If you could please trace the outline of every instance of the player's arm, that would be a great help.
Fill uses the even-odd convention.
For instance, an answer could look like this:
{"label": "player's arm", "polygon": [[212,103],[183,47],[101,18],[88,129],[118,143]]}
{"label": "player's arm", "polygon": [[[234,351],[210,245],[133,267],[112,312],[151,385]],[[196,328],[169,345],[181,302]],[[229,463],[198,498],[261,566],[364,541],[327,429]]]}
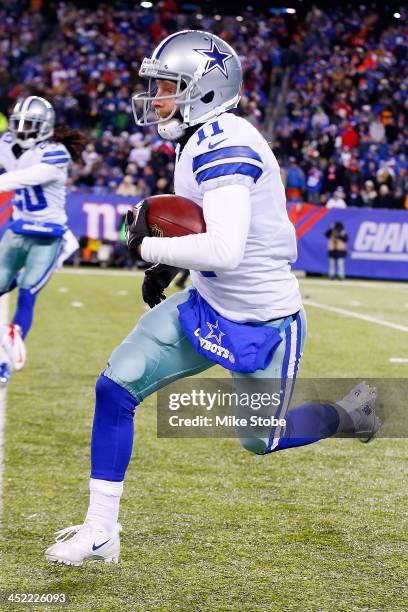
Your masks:
{"label": "player's arm", "polygon": [[10,171],[0,175],[0,192],[6,192],[27,187],[48,183],[55,180],[63,179],[65,175],[62,169],[58,166],[40,162],[25,169]]}
{"label": "player's arm", "polygon": [[178,267],[198,270],[209,269],[216,271],[231,270],[235,269],[242,261],[250,223],[250,194],[248,186],[237,184],[232,184],[208,190],[204,193],[203,206],[203,214],[206,224],[206,233],[173,238],[144,238],[141,244],[141,256],[146,261],[162,263]]}

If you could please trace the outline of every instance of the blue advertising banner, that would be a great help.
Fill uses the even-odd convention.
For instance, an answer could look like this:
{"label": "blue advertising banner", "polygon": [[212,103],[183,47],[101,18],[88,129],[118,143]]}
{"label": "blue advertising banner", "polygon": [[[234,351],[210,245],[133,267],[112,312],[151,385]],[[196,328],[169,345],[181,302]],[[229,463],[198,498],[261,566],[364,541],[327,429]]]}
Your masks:
{"label": "blue advertising banner", "polygon": [[[141,197],[124,197],[112,195],[97,195],[75,192],[68,195],[66,208],[68,216],[68,225],[76,237],[85,236],[96,239],[114,241],[118,239],[118,231],[121,219],[129,209],[140,201]],[[11,200],[12,194],[0,194],[0,235],[4,234],[11,211]]]}
{"label": "blue advertising banner", "polygon": [[96,239],[114,241],[118,239],[118,231],[122,217],[126,214],[126,212],[142,199],[139,197],[131,197],[127,198],[113,195],[99,196],[87,194],[72,193],[68,195],[67,202],[68,225],[75,236],[86,236]]}
{"label": "blue advertising banner", "polygon": [[[330,209],[305,203],[299,204],[295,203],[289,206],[289,216],[296,229],[298,241],[298,259],[293,268],[312,273],[326,274],[328,267],[327,240],[325,233],[337,220],[342,222],[349,237],[346,270],[348,276],[389,279],[408,280],[408,211],[404,211],[362,208]],[[77,237],[86,236],[96,239],[114,241],[118,239],[118,231],[121,219],[128,209],[135,205],[141,198],[101,195],[74,192],[67,196],[68,225]],[[11,194],[0,194],[0,236],[4,233],[11,211]]]}
{"label": "blue advertising banner", "polygon": [[289,209],[289,216],[296,229],[298,241],[298,259],[293,268],[312,273],[327,274],[328,266],[328,241],[325,235],[326,231],[338,221],[342,222],[349,238],[346,265],[347,276],[387,279],[408,280],[408,211],[362,208],[330,209],[308,204],[293,204]]}

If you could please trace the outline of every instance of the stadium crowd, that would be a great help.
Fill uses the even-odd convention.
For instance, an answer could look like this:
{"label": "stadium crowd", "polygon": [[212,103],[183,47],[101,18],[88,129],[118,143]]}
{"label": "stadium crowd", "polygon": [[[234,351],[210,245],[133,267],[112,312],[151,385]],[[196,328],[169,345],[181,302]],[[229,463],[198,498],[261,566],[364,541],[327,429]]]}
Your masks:
{"label": "stadium crowd", "polygon": [[[54,23],[52,34],[46,40],[39,34],[46,28],[40,14],[23,11],[24,3],[15,2],[0,12],[0,20],[5,24],[0,39],[10,49],[15,46],[20,48],[18,60],[3,59],[4,72],[13,75],[12,81],[5,79],[0,83],[1,106],[10,110],[17,97],[30,93],[36,93],[51,100],[56,109],[58,120],[88,133],[89,143],[83,156],[83,165],[75,164],[70,181],[70,189],[88,189],[100,194],[109,191],[124,195],[145,195],[168,192],[171,188],[174,146],[157,136],[157,129],[140,129],[135,126],[130,105],[130,95],[144,87],[138,76],[138,69],[144,56],[149,55],[160,40],[168,34],[185,27],[208,28],[218,32],[235,46],[241,57],[246,77],[241,110],[258,127],[262,125],[272,80],[278,81],[281,70],[279,63],[280,52],[276,40],[266,44],[259,24],[245,25],[234,18],[225,19],[221,22],[214,19],[177,16],[177,4],[171,0],[165,0],[156,12],[149,9],[134,8],[134,3],[118,3],[119,7],[102,5],[95,11],[77,8],[73,4],[62,2],[58,4],[53,19],[48,18],[47,27]],[[21,18],[29,31],[36,25],[37,35],[26,45],[25,36],[13,27],[11,32],[7,30],[7,23],[22,23],[14,18],[18,10],[22,11]],[[272,25],[278,37],[284,26],[284,20],[277,17]]]}
{"label": "stadium crowd", "polygon": [[403,21],[384,11],[385,15],[372,10],[367,6],[356,4],[351,11],[349,5],[331,11],[323,11],[315,7],[298,26],[293,36],[297,43],[297,59],[294,64],[288,93],[273,148],[279,159],[285,160],[287,194],[290,199],[305,198],[310,202],[331,207],[362,206],[385,208],[403,208],[408,191],[407,151],[408,131],[408,69],[406,39],[406,26]]}
{"label": "stadium crowd", "polygon": [[133,196],[165,193],[172,190],[173,144],[158,137],[155,129],[140,129],[135,126],[130,106],[130,95],[144,86],[137,75],[141,61],[165,35],[183,28],[208,29],[225,38],[237,51],[243,63],[245,80],[240,112],[258,127],[267,129],[275,93],[281,88],[283,71],[288,67],[291,73],[272,145],[280,163],[289,199],[302,199],[328,206],[403,207],[408,188],[406,145],[407,137],[407,61],[403,20],[386,21],[363,5],[350,10],[348,6],[329,12],[315,8],[303,19],[281,14],[255,19],[250,11],[236,17],[226,17],[178,14],[176,0],[163,0],[155,10],[138,8],[130,1],[115,2],[115,6],[101,5],[95,10],[79,8],[68,2],[50,3],[32,2],[31,10],[26,10],[26,2],[15,0],[0,10],[0,108],[10,110],[18,97],[34,93],[50,99],[56,108],[58,120],[87,133],[89,142],[83,154],[83,164],[74,164],[69,189]]}

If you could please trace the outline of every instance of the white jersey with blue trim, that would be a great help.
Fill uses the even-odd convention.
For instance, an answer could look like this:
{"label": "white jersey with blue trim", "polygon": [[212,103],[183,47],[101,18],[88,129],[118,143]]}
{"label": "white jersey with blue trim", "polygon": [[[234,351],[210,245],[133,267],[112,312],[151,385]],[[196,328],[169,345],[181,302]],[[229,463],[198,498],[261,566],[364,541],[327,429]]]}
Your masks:
{"label": "white jersey with blue trim", "polygon": [[[39,223],[52,223],[65,225],[67,218],[65,209],[66,201],[66,184],[71,157],[65,146],[61,143],[50,141],[41,142],[30,149],[24,150],[19,157],[15,156],[12,149],[15,143],[14,135],[7,131],[0,139],[0,168],[8,174],[0,174],[0,181],[6,181],[9,175],[15,192],[13,199],[13,220],[33,221]],[[0,184],[0,192],[4,190]],[[55,169],[52,173],[49,168]]]}
{"label": "white jersey with blue trim", "polygon": [[[297,246],[294,228],[287,215],[285,192],[278,163],[268,144],[256,128],[246,120],[228,112],[207,122],[190,137],[176,162],[175,175],[175,193],[192,200],[202,207],[205,192],[224,186],[233,185],[245,185],[249,190],[251,211],[250,225],[242,261],[235,269],[223,271],[191,271],[193,284],[208,303],[224,316],[237,321],[265,321],[297,312],[301,306],[301,298],[297,278],[292,274],[290,266],[297,258]],[[238,221],[231,217],[230,221],[231,233]],[[220,200],[219,207],[224,205]]]}

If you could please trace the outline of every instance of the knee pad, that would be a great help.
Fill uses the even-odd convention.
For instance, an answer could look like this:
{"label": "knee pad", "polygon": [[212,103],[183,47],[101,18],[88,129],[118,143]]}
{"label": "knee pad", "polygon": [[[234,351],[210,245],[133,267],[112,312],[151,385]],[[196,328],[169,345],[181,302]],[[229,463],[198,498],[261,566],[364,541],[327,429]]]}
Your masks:
{"label": "knee pad", "polygon": [[147,360],[145,351],[143,349],[139,350],[134,350],[129,351],[126,341],[115,349],[109,359],[108,366],[106,373],[108,377],[120,382],[129,383],[133,383],[143,378],[147,369]]}
{"label": "knee pad", "polygon": [[143,325],[139,325],[113,352],[109,359],[107,367],[105,371],[105,375],[118,383],[128,390],[141,401],[144,397],[144,391],[154,379],[161,357],[162,345],[155,335],[151,335],[145,330]]}

